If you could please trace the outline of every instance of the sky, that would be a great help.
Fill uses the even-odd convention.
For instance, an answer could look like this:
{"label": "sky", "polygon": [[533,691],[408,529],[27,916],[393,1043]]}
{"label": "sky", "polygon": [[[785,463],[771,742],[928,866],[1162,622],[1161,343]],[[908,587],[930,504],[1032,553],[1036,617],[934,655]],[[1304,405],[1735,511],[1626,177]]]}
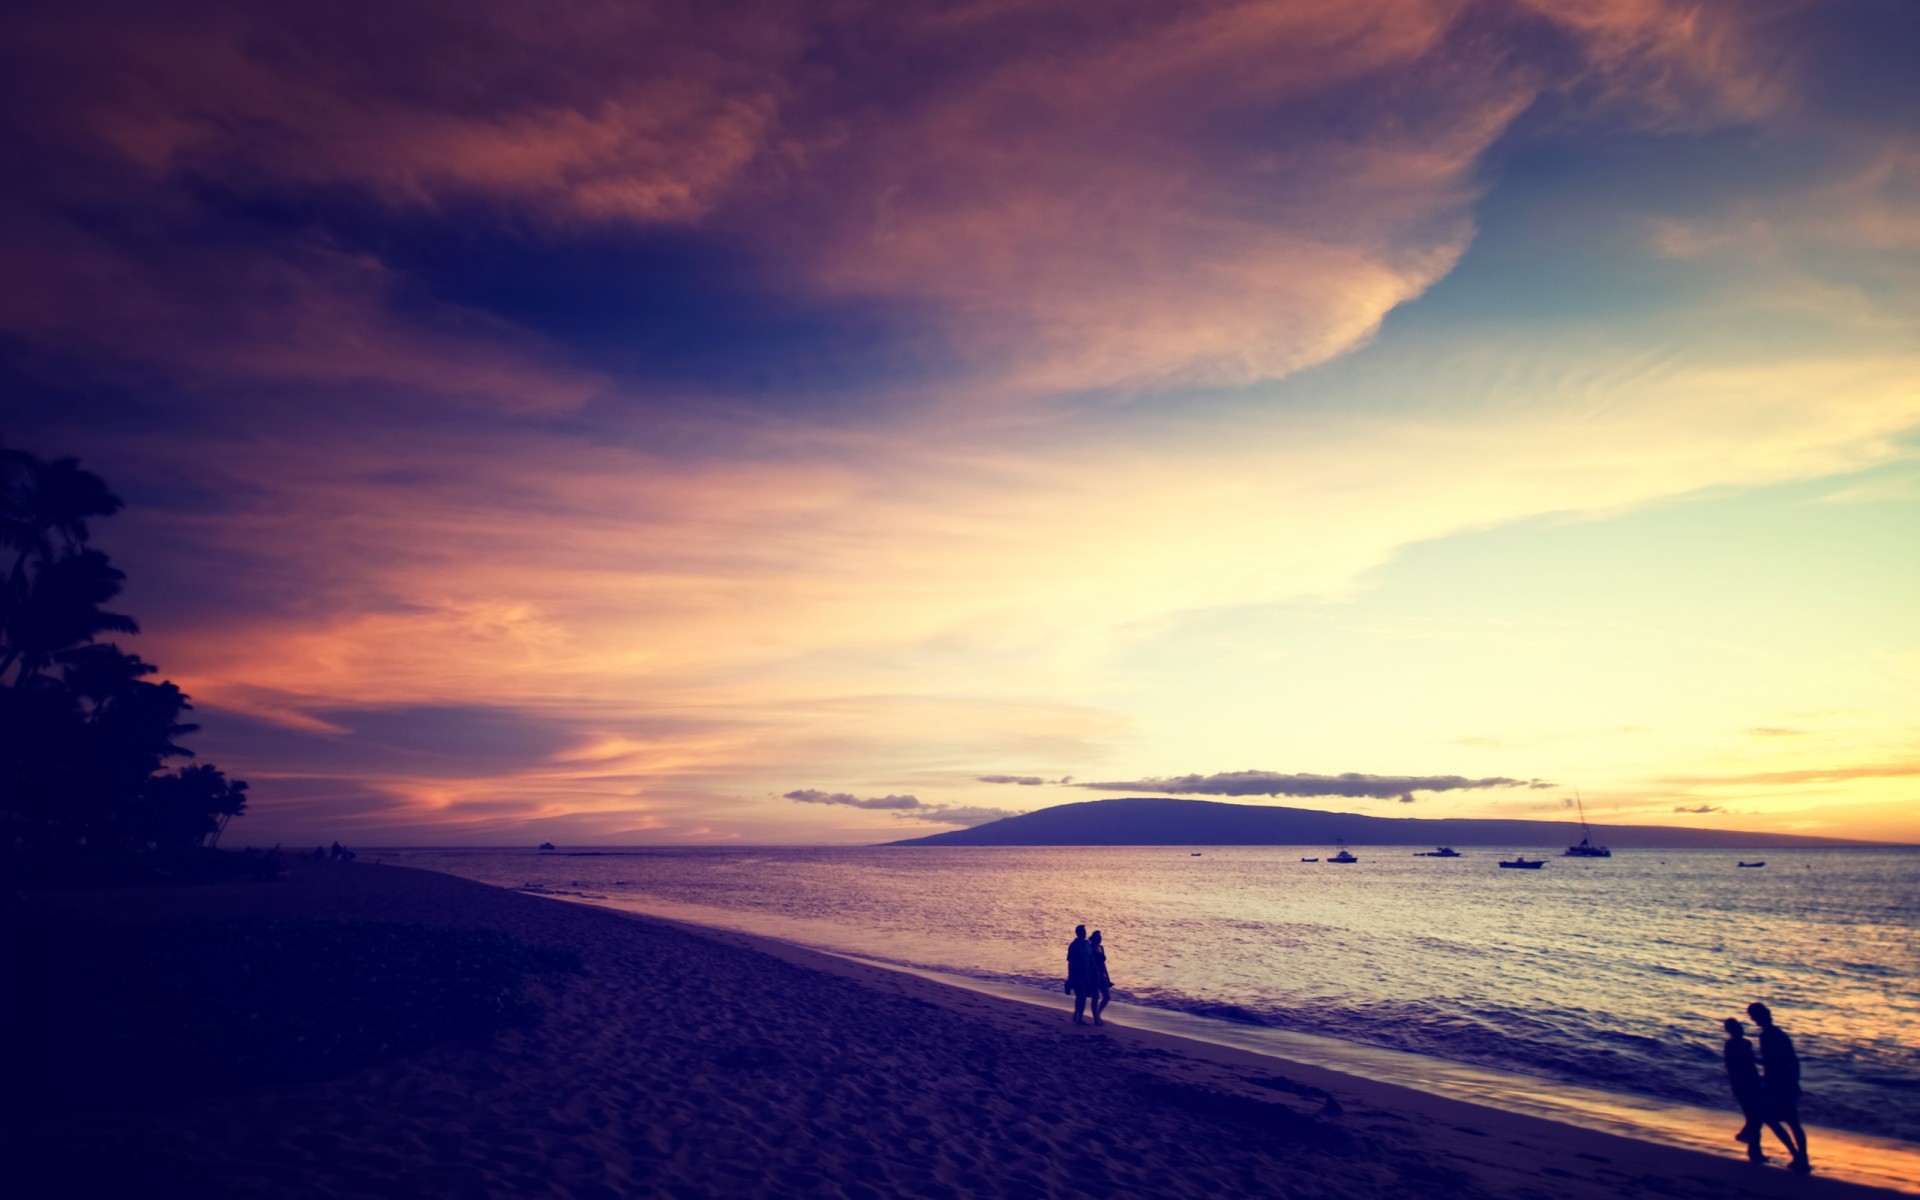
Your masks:
{"label": "sky", "polygon": [[0,53],[0,440],[47,457],[76,455],[128,502],[94,537],[127,573],[134,648],[193,697],[199,756],[251,781],[250,809],[229,840],[364,844],[860,843],[907,837],[1104,795],[1165,794],[1387,815],[1564,819],[1576,790],[1592,820],[1920,841],[1920,78],[1920,8],[1902,0],[1289,0],[1266,3],[1023,0],[326,4],[25,2]]}

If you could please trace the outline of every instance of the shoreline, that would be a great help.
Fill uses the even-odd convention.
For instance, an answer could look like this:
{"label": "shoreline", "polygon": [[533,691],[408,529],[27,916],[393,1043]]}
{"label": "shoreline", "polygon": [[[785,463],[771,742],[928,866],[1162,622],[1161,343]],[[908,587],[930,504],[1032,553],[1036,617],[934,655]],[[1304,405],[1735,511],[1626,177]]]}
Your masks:
{"label": "shoreline", "polygon": [[[576,972],[526,983],[539,1018],[475,1044],[446,1041],[318,1078],[266,1076],[243,1088],[77,1112],[0,1129],[0,1149],[19,1196],[89,1194],[71,1176],[140,1184],[143,1194],[213,1196],[545,1196],[589,1198],[648,1195],[1003,1196],[1269,1194],[1363,1200],[1421,1190],[1468,1196],[1896,1197],[1901,1191],[1747,1165],[1730,1141],[1721,1155],[1664,1146],[1428,1094],[1299,1062],[1125,1025],[1075,1029],[1064,1007],[1050,1009],[758,936],[519,892],[398,865],[298,864],[288,881],[33,895],[27,906],[78,930],[240,927],[277,932],[363,921],[445,942],[483,934],[576,959]],[[351,978],[358,954],[336,964]]]}
{"label": "shoreline", "polygon": [[[1380,1090],[1386,1104],[1417,1106],[1428,1101],[1455,1104],[1476,1113],[1538,1121],[1581,1136],[1601,1135],[1638,1145],[1720,1158],[1728,1123],[1739,1124],[1730,1102],[1725,1112],[1652,1097],[1580,1087],[1537,1076],[1499,1072],[1426,1055],[1228,1021],[1116,1000],[1108,1010],[1108,1029],[1173,1045],[1188,1055],[1229,1055],[1240,1067],[1280,1068],[1323,1089]],[[1071,1008],[1036,990],[805,945],[774,935],[601,903],[583,894],[521,888],[526,895],[609,910],[634,919],[666,923],[695,934],[725,940],[820,971],[844,963],[1051,1014],[1065,1022]],[[1819,1173],[1833,1180],[1920,1196],[1920,1145],[1828,1127],[1809,1127],[1813,1145],[1825,1148]],[[1498,1097],[1499,1102],[1473,1099],[1474,1092]]]}

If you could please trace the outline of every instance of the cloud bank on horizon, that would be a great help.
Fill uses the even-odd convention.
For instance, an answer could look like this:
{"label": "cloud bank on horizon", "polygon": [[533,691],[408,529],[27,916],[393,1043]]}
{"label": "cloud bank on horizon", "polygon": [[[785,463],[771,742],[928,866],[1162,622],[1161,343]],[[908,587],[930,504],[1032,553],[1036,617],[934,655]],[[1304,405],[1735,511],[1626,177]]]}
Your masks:
{"label": "cloud bank on horizon", "polygon": [[1471,779],[1460,776],[1387,776],[1348,772],[1335,775],[1291,774],[1257,770],[1247,770],[1212,774],[1120,781],[1074,783],[1070,786],[1097,790],[1145,792],[1173,795],[1327,797],[1395,799],[1402,803],[1414,803],[1414,792],[1444,793],[1453,791],[1513,788],[1545,789],[1556,786],[1542,781],[1494,777]]}
{"label": "cloud bank on horizon", "polygon": [[801,803],[839,805],[858,809],[888,811],[899,817],[950,825],[969,826],[983,824],[1017,814],[1013,811],[976,806],[963,806],[926,803],[911,795],[897,794],[864,798],[848,793],[829,793],[816,789],[799,789],[782,794],[783,798]]}
{"label": "cloud bank on horizon", "polygon": [[[1920,513],[1920,84],[1920,17],[1912,6],[1755,0],[886,3],[644,3],[276,6],[78,0],[11,13],[0,71],[0,150],[16,168],[0,216],[0,437],[101,471],[130,503],[95,536],[128,572],[141,650],[196,698],[207,754],[255,782],[247,836],[375,841],[867,841],[906,818],[971,824],[986,788],[1151,777],[1155,763],[1363,765],[1466,816],[1530,804],[1517,777],[1579,778],[1589,806],[1616,820],[1727,808],[1766,828],[1920,839],[1909,767],[1920,675],[1909,534]],[[1422,787],[1408,769],[1438,761],[1499,785]],[[782,799],[796,778],[855,801]]]}

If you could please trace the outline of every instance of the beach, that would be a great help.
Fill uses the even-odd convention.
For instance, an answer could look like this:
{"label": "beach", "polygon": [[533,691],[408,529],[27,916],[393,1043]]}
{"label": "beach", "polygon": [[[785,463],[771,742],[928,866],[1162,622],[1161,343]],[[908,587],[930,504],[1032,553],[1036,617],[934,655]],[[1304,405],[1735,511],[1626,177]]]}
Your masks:
{"label": "beach", "polygon": [[[205,1078],[177,1065],[163,1086],[117,1087],[114,1055],[93,1055],[90,1086],[49,1092],[46,1113],[27,1096],[0,1135],[10,1195],[387,1196],[1068,1196],[1072,1195],[1376,1197],[1428,1191],[1463,1196],[1889,1196],[1899,1194],[1745,1163],[1730,1140],[1724,1156],[1660,1146],[1442,1098],[1331,1071],[1121,1026],[1074,1027],[1068,1015],[761,938],[613,912],[392,865],[298,861],[282,881],[39,893],[12,902],[10,924],[57,930],[61,943],[219,929],[232,945],[297,947],[301,979],[328,981],[419,964],[373,989],[379,1008],[359,1012],[360,990],[301,1013],[284,1070],[271,1053],[238,1059],[220,1042],[158,1062],[208,1064]],[[115,1008],[135,1027],[150,1004],[193,1002],[194,979],[166,979],[169,959],[157,954]],[[252,1045],[273,1046],[276,1011],[254,1011],[228,990]],[[483,979],[493,1009],[447,1006],[447,980]],[[58,949],[25,969],[26,989],[58,989]],[[266,989],[288,964],[265,952],[243,977]]]}

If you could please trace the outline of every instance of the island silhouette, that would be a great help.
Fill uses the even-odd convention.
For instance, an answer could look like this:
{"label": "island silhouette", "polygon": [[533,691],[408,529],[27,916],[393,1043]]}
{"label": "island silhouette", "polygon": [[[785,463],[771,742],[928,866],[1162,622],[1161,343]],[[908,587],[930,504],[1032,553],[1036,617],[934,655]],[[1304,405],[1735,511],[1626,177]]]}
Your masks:
{"label": "island silhouette", "polygon": [[[1239,845],[1318,845],[1343,841],[1364,845],[1565,846],[1581,835],[1579,822],[1500,819],[1382,817],[1296,808],[1157,797],[1126,797],[1063,804],[969,828],[887,843],[894,846]],[[1617,848],[1845,847],[1874,844],[1854,840],[1790,834],[1635,825],[1597,826],[1592,829]]]}

